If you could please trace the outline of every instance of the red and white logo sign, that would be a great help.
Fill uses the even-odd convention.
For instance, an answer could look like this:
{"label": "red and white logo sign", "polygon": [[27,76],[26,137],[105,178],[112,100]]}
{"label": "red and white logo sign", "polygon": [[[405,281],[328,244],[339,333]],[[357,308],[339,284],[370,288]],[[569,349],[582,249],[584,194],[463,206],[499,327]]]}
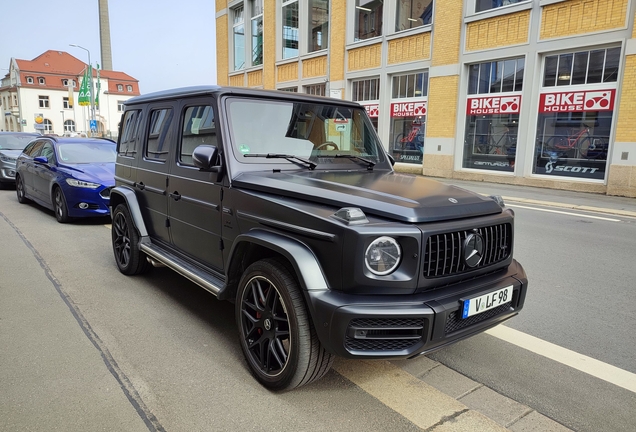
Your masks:
{"label": "red and white logo sign", "polygon": [[370,118],[378,118],[379,116],[379,106],[378,104],[375,104],[371,105],[364,105],[365,108]]}
{"label": "red and white logo sign", "polygon": [[606,90],[583,91],[575,92],[545,93],[540,95],[539,109],[539,113],[560,112],[606,111],[610,111],[614,109],[615,89],[610,89]]}
{"label": "red and white logo sign", "polygon": [[419,102],[400,102],[391,104],[391,117],[411,117],[422,116],[426,115],[427,110],[426,107],[427,101],[421,101]]}
{"label": "red and white logo sign", "polygon": [[466,112],[468,115],[491,114],[518,114],[520,110],[521,95],[514,96],[502,96],[488,97],[468,98]]}

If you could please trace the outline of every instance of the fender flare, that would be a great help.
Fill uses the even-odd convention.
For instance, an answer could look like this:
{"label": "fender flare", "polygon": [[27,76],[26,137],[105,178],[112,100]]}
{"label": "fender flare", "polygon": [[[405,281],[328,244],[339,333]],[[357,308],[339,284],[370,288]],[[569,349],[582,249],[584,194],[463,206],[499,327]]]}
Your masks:
{"label": "fender flare", "polygon": [[301,287],[304,291],[321,291],[328,290],[328,283],[317,258],[309,247],[303,243],[293,238],[277,233],[261,229],[253,229],[246,233],[236,237],[233,243],[229,256],[228,264],[226,268],[231,270],[235,259],[240,259],[236,252],[238,247],[244,243],[252,243],[273,250],[286,258],[292,266],[299,280]]}
{"label": "fender flare", "polygon": [[134,226],[138,231],[141,238],[148,237],[148,233],[144,223],[139,204],[134,191],[126,186],[117,186],[110,191],[111,220],[114,209],[121,203],[125,203],[128,208],[133,219]]}

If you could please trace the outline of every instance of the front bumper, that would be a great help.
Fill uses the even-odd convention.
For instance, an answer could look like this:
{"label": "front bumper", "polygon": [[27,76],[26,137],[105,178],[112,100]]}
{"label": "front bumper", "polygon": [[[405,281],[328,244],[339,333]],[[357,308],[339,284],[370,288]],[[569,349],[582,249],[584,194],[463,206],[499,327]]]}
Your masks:
{"label": "front bumper", "polygon": [[15,164],[11,164],[0,160],[0,180],[4,183],[15,183],[16,168]]}
{"label": "front bumper", "polygon": [[69,216],[74,218],[91,217],[104,217],[110,215],[110,191],[111,187],[101,187],[97,189],[79,188],[66,185],[64,191],[67,203],[68,211]]}
{"label": "front bumper", "polygon": [[[525,272],[519,263],[513,260],[512,264],[502,271],[466,282],[418,294],[387,296],[355,295],[332,291],[306,291],[307,298],[318,337],[325,349],[339,356],[347,358],[408,358],[428,353],[488,329],[516,315],[523,307],[528,283]],[[476,297],[512,285],[513,296],[510,302],[465,319],[461,319],[461,299]]]}

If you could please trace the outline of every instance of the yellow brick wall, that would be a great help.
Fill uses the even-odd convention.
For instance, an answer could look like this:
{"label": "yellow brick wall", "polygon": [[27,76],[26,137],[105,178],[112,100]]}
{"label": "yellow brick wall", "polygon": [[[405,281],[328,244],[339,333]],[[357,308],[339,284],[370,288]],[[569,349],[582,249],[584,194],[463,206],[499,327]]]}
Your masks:
{"label": "yellow brick wall", "polygon": [[331,30],[329,52],[330,50],[329,81],[341,81],[345,79],[345,71],[346,15],[346,8],[347,0],[331,0],[331,11],[330,24]]}
{"label": "yellow brick wall", "polygon": [[348,51],[348,70],[352,71],[375,68],[379,67],[381,65],[382,43],[353,49]]}
{"label": "yellow brick wall", "polygon": [[461,32],[463,21],[462,1],[454,0],[438,1],[438,6],[435,11],[435,15],[433,44],[432,61],[432,66],[450,65],[459,63],[459,59]]}
{"label": "yellow brick wall", "polygon": [[425,59],[430,59],[431,51],[431,34],[429,32],[412,36],[391,40],[388,44],[388,63],[392,64]]}
{"label": "yellow brick wall", "polygon": [[302,61],[303,78],[308,78],[315,77],[326,76],[327,72],[327,55]]}
{"label": "yellow brick wall", "polygon": [[229,79],[229,85],[231,86],[240,87],[244,87],[245,85],[245,74],[243,73],[239,73],[241,74],[230,76]]}
{"label": "yellow brick wall", "polygon": [[[216,19],[216,39],[217,49],[216,56],[217,78],[217,83],[220,85],[228,85],[229,62],[228,43],[228,15],[224,15]],[[218,2],[217,7],[218,9]]]}
{"label": "yellow brick wall", "polygon": [[216,12],[218,12],[227,7],[227,0],[216,0],[215,2]]}
{"label": "yellow brick wall", "polygon": [[250,87],[259,87],[263,85],[263,71],[261,70],[258,70],[254,71],[248,72],[247,77],[247,86]]}
{"label": "yellow brick wall", "polygon": [[530,11],[528,10],[474,22],[468,23],[466,34],[466,50],[471,51],[480,50],[518,44],[527,43],[529,30]]}
{"label": "yellow brick wall", "polygon": [[276,1],[266,0],[264,1],[263,22],[263,50],[263,85],[265,89],[276,89],[276,33],[277,29],[276,22]]}
{"label": "yellow brick wall", "polygon": [[284,82],[289,81],[298,80],[299,75],[298,66],[298,62],[291,62],[293,63],[284,64],[277,67],[277,82]]}
{"label": "yellow brick wall", "polygon": [[426,137],[454,138],[455,134],[457,111],[457,104],[459,76],[454,76],[432,77],[429,83],[429,89],[427,113],[427,126]]}
{"label": "yellow brick wall", "polygon": [[619,115],[617,120],[616,137],[617,142],[636,142],[636,55],[628,55],[626,59],[624,70],[624,76],[622,86],[622,93],[620,99]]}
{"label": "yellow brick wall", "polygon": [[540,39],[547,39],[621,28],[626,25],[628,0],[568,0],[570,1],[556,3],[542,8]]}

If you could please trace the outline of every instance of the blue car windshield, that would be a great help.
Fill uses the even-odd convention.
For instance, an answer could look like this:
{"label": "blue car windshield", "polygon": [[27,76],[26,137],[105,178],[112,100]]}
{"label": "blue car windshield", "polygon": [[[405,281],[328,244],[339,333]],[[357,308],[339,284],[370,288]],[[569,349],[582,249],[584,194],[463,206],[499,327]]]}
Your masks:
{"label": "blue car windshield", "polygon": [[60,163],[71,164],[94,163],[114,163],[116,160],[116,144],[111,145],[102,143],[97,144],[87,143],[74,143],[70,144],[58,144],[58,152]]}

